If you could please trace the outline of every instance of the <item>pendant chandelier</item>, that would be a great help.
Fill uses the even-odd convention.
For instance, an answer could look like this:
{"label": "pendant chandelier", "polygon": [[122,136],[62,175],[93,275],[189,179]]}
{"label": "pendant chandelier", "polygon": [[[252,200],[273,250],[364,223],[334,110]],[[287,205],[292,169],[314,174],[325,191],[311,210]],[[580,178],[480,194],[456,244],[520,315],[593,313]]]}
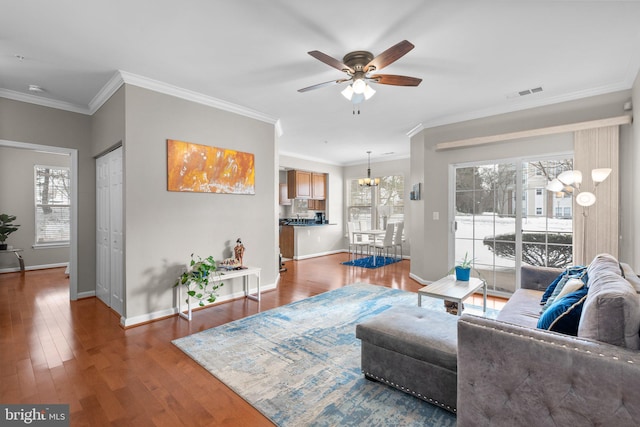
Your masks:
{"label": "pendant chandelier", "polygon": [[380,179],[378,178],[371,178],[370,157],[371,151],[367,151],[368,157],[368,159],[367,178],[361,179],[359,179],[359,185],[362,186],[368,186],[370,187],[379,185]]}

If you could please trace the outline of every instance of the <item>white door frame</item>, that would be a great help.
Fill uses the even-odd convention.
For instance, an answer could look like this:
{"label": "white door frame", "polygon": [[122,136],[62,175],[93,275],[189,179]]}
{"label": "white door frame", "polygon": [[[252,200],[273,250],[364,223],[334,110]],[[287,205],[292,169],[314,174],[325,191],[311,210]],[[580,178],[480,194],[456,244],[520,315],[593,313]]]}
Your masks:
{"label": "white door frame", "polygon": [[78,216],[78,150],[76,149],[52,146],[12,141],[0,139],[0,146],[21,149],[68,155],[70,156],[71,184],[71,208],[70,241],[69,271],[70,285],[70,300],[77,300],[78,296],[77,263],[78,252],[77,247],[78,234],[77,230]]}

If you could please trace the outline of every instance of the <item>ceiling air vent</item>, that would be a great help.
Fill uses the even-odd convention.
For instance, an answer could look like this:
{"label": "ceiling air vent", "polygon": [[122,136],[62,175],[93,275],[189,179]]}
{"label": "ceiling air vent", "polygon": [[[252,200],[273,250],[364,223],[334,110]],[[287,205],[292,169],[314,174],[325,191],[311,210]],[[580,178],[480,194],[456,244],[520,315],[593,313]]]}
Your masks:
{"label": "ceiling air vent", "polygon": [[538,87],[524,90],[512,93],[507,95],[507,98],[510,99],[524,96],[533,94],[538,93],[543,91],[543,88],[540,86]]}

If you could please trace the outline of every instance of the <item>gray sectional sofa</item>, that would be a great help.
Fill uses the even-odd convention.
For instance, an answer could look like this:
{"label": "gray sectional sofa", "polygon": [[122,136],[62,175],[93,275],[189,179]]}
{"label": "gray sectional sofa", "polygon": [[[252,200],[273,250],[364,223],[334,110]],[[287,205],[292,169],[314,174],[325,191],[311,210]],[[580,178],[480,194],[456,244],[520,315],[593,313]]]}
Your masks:
{"label": "gray sectional sofa", "polygon": [[577,337],[536,328],[540,314],[540,302],[543,292],[559,271],[525,267],[522,272],[522,288],[515,293],[495,320],[464,314],[458,323],[457,382],[457,426],[640,426],[640,299],[636,289],[638,278],[626,264],[621,264],[611,255],[603,254],[596,257],[587,268],[588,288],[577,326]]}
{"label": "gray sectional sofa", "polygon": [[[573,305],[557,318],[571,321],[568,314],[573,314],[575,336],[537,328],[541,312],[540,301],[547,288],[563,270],[524,266],[521,271],[521,289],[517,290],[495,320],[465,314],[458,320],[457,316],[415,308],[391,309],[356,326],[356,336],[362,340],[362,370],[366,377],[397,388],[457,414],[458,427],[481,426],[640,426],[640,281],[628,265],[619,263],[612,255],[601,254],[594,259],[581,277],[588,285],[579,296],[580,302]],[[561,322],[555,321],[549,327],[553,329]]]}

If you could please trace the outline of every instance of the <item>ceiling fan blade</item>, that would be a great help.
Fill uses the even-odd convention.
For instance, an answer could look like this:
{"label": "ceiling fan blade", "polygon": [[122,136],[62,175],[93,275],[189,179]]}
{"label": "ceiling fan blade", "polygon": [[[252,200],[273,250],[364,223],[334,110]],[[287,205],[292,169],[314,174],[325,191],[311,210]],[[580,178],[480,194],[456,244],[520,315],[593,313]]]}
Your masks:
{"label": "ceiling fan blade", "polygon": [[364,68],[365,72],[369,71],[369,68],[373,66],[377,71],[389,65],[397,60],[413,49],[414,45],[407,40],[403,40],[380,54],[368,63]]}
{"label": "ceiling fan blade", "polygon": [[351,79],[340,79],[338,80],[333,80],[303,88],[298,90],[298,92],[306,92],[308,91],[317,89],[342,83],[347,81]]}
{"label": "ceiling fan blade", "polygon": [[396,75],[381,74],[372,75],[368,80],[376,83],[389,85],[404,86],[417,86],[421,83],[422,79],[413,77]]}
{"label": "ceiling fan blade", "polygon": [[350,67],[338,60],[317,50],[308,52],[308,54],[322,62],[339,70],[342,71],[348,70],[352,75],[355,71]]}

